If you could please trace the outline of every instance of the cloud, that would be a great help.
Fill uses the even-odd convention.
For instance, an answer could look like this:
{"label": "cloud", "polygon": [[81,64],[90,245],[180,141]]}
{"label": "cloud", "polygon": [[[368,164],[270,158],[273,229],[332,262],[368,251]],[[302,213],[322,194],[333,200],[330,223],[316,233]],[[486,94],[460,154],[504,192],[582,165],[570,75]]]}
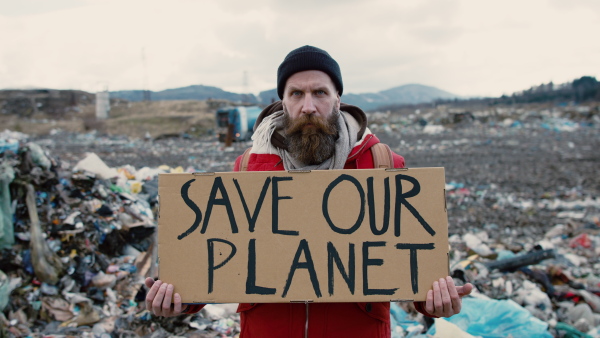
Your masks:
{"label": "cloud", "polygon": [[599,5],[592,1],[575,1],[572,7],[553,0],[486,2],[472,0],[430,1],[361,0],[324,2],[313,0],[300,3],[271,0],[205,0],[201,1],[179,0],[61,0],[55,2],[13,1],[11,7],[0,6],[0,87],[39,86],[93,90],[101,83],[107,83],[111,90],[142,88],[146,82],[153,91],[196,84],[219,86],[225,90],[257,92],[275,87],[277,67],[289,51],[303,45],[310,44],[327,50],[342,66],[345,92],[373,92],[408,83],[420,83],[434,86],[461,95],[500,95],[552,80],[556,83],[585,75],[598,76],[597,60],[600,56],[600,46],[589,42],[589,33],[599,31]]}
{"label": "cloud", "polygon": [[0,15],[11,17],[15,17],[22,16],[45,13],[62,10],[62,9],[73,8],[86,5],[85,1],[79,0],[54,0],[50,1],[44,0],[20,0],[18,1],[6,1],[0,2]]}

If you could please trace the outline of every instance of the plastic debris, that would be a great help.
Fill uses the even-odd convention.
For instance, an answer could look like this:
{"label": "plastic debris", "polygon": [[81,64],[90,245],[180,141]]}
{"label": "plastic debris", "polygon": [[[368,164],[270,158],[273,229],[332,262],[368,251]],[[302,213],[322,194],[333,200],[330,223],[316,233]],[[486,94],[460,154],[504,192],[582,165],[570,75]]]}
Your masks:
{"label": "plastic debris", "polygon": [[512,270],[522,267],[536,264],[546,259],[552,258],[556,257],[555,256],[554,250],[550,249],[548,250],[544,250],[534,251],[520,255],[508,258],[492,261],[485,264],[489,270],[493,270],[497,269],[501,271]]}
{"label": "plastic debris", "polygon": [[572,248],[580,247],[585,248],[589,248],[593,245],[590,239],[586,233],[582,233],[569,241],[569,246]]}
{"label": "plastic debris", "polygon": [[63,264],[59,257],[48,247],[48,243],[44,239],[40,223],[35,202],[35,192],[33,187],[29,183],[26,187],[27,192],[26,201],[28,211],[31,223],[31,236],[30,243],[32,263],[37,278],[42,281],[53,285],[57,283],[63,271]]}
{"label": "plastic debris", "polygon": [[559,322],[554,328],[562,337],[569,338],[593,338],[598,336],[593,336],[585,333],[578,330],[574,327],[565,323]]}
{"label": "plastic debris", "polygon": [[[597,174],[600,116],[594,106],[584,115],[577,113],[577,106],[566,105],[534,108],[483,106],[456,113],[443,104],[408,108],[403,112],[369,113],[370,127],[381,141],[406,158],[408,167],[444,166],[447,177],[446,194],[449,222],[451,272],[457,284],[471,282],[477,287],[474,295],[464,300],[462,314],[446,319],[428,320],[413,309],[411,303],[391,304],[392,338],[436,336],[529,337],[596,337],[600,335],[600,181]],[[235,304],[211,305],[198,314],[159,319],[145,310],[143,278],[156,275],[155,229],[159,172],[230,171],[236,158],[250,143],[235,143],[226,150],[213,136],[194,138],[135,138],[91,132],[83,134],[54,130],[48,135],[32,136],[10,131],[0,132],[0,194],[1,222],[0,291],[0,336],[166,337],[170,336],[239,337],[241,316],[235,312]],[[32,203],[27,204],[27,185],[33,186]],[[29,215],[29,204],[39,220]]]}
{"label": "plastic debris", "polygon": [[491,256],[494,252],[479,238],[477,236],[470,233],[466,233],[463,237],[463,240],[467,246],[478,254],[485,257],[486,256]]}
{"label": "plastic debris", "polygon": [[431,337],[438,338],[474,338],[476,337],[468,333],[463,330],[457,325],[444,319],[436,318],[435,321],[435,334]]}
{"label": "plastic debris", "polygon": [[[454,324],[464,331],[474,336],[489,337],[546,337],[551,338],[552,336],[548,331],[548,324],[532,316],[528,311],[524,309],[512,300],[504,300],[482,299],[468,298],[463,300],[464,304],[461,313],[446,319],[442,319],[450,322]],[[438,327],[434,326],[427,333],[435,335]]]}
{"label": "plastic debris", "polygon": [[14,244],[13,212],[11,205],[11,201],[12,201],[9,188],[10,183],[13,181],[15,175],[13,167],[9,163],[8,161],[0,161],[0,249],[8,248]]}
{"label": "plastic debris", "polygon": [[96,174],[101,178],[105,179],[109,179],[115,177],[119,175],[119,173],[116,169],[108,167],[100,158],[97,154],[93,153],[89,153],[86,157],[75,165],[74,170],[81,170]]}

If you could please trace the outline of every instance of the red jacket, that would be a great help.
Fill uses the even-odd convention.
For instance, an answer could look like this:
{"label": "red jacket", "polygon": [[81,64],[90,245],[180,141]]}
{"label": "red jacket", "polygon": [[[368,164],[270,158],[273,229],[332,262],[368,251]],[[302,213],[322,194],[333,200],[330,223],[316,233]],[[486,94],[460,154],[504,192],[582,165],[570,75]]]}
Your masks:
{"label": "red jacket", "polygon": [[[391,336],[390,325],[390,302],[374,302],[372,303],[275,303],[255,304],[241,303],[238,308],[241,318],[241,338],[268,337],[304,338],[307,329],[309,338],[332,337],[359,338],[370,337],[387,338]],[[361,139],[351,152],[343,169],[373,169],[373,159],[370,147],[381,141],[365,128]],[[251,153],[248,164],[248,171],[275,171],[284,170],[283,162],[278,155],[266,153]],[[393,153],[394,167],[403,168],[405,164],[404,157]],[[185,313],[193,313],[199,311],[204,305],[189,305]],[[423,302],[415,302],[415,308],[426,315]],[[240,171],[241,155],[235,162],[234,171]]]}
{"label": "red jacket", "polygon": [[[390,302],[383,303],[296,303],[240,304],[238,308],[241,319],[241,338],[268,337],[280,337],[301,338],[305,337],[305,331],[308,327],[308,337],[312,338],[331,337],[361,338],[368,337],[387,338],[391,337],[390,324]],[[376,136],[367,132],[362,142],[353,148],[343,169],[368,169],[373,168],[373,156],[370,148],[380,141]],[[259,154],[251,153],[248,165],[248,171],[265,171],[284,170],[281,158],[273,154]],[[404,168],[404,157],[393,153],[394,167],[399,168]],[[199,311],[204,305],[190,305],[185,313],[193,313]],[[423,302],[415,302],[415,308],[426,315]],[[240,170],[241,155],[235,162],[234,172]]]}
{"label": "red jacket", "polygon": [[[310,304],[294,303],[242,304],[238,307],[241,317],[241,337],[245,338],[262,337],[305,337],[305,326],[308,325],[308,337],[390,337],[390,303],[314,303]],[[354,147],[347,160],[344,169],[373,169],[373,159],[370,148],[380,141],[375,135],[368,133],[360,144]],[[278,155],[251,153],[248,164],[248,171],[269,171],[284,170],[283,163]],[[393,153],[394,167],[403,169],[405,162],[402,156]],[[234,171],[239,171],[241,156],[235,162]]]}

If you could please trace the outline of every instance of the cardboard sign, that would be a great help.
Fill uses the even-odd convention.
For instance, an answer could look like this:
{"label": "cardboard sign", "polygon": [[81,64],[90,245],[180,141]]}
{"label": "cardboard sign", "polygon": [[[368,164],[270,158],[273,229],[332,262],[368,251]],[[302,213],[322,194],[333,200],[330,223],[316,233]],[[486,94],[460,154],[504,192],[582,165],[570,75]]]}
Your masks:
{"label": "cardboard sign", "polygon": [[329,302],[356,302],[424,300],[434,281],[449,275],[447,217],[445,205],[445,180],[443,167],[413,169],[328,170],[307,172],[237,172],[194,174],[160,174],[159,179],[159,272],[161,280],[173,284],[185,303],[216,303]]}

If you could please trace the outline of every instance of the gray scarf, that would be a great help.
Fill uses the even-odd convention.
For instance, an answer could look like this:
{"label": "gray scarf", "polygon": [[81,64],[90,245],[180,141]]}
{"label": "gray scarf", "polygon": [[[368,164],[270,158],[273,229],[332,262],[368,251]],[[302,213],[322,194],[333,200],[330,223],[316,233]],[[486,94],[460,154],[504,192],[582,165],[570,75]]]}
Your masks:
{"label": "gray scarf", "polygon": [[261,149],[268,148],[270,153],[275,153],[282,159],[285,170],[314,170],[343,169],[349,154],[357,141],[357,134],[360,128],[358,122],[348,113],[340,111],[338,122],[339,136],[335,144],[335,151],[332,157],[317,165],[307,165],[292,157],[287,150],[275,147],[270,143],[272,135],[276,132],[284,136],[283,130],[284,112],[278,111],[264,118],[252,136],[254,146]]}

